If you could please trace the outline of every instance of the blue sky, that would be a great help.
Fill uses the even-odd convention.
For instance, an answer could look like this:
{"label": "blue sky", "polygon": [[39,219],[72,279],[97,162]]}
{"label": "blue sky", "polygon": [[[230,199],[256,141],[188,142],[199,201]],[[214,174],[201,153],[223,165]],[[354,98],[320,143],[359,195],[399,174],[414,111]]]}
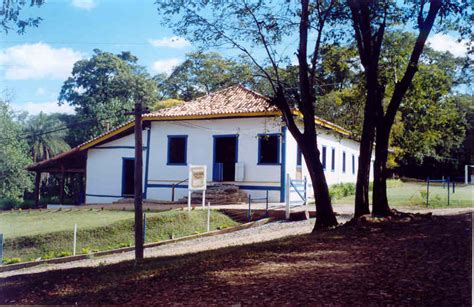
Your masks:
{"label": "blue sky", "polygon": [[[145,66],[152,75],[161,72],[168,72],[185,58],[185,54],[196,49],[186,39],[174,36],[171,30],[161,25],[154,0],[51,0],[39,8],[29,8],[24,11],[25,16],[41,16],[43,20],[38,28],[28,28],[24,35],[19,35],[14,31],[0,34],[0,90],[8,90],[12,95],[12,106],[18,110],[25,110],[35,115],[38,111],[52,112],[60,111],[71,113],[73,108],[66,106],[57,106],[57,98],[62,84],[70,74],[74,62],[83,58],[90,57],[94,48],[115,53],[130,51],[139,58],[139,64]],[[456,55],[462,55],[465,51],[464,47],[448,35],[437,34],[430,37],[430,43],[435,50],[449,50]]]}
{"label": "blue sky", "polygon": [[162,26],[153,0],[141,1],[113,0],[50,0],[42,7],[25,10],[25,15],[40,16],[43,20],[38,28],[28,28],[24,35],[19,35],[13,31],[0,35],[0,90],[8,89],[13,95],[12,103],[15,108],[27,110],[34,114],[41,110],[49,112],[61,110],[71,113],[71,109],[66,106],[60,108],[56,106],[57,97],[62,84],[69,74],[74,63],[79,59],[90,57],[94,48],[116,53],[127,50],[139,57],[139,64],[145,66],[152,75],[158,72],[169,72],[171,68],[184,59],[186,53],[194,49],[188,41],[174,36],[171,30]]}

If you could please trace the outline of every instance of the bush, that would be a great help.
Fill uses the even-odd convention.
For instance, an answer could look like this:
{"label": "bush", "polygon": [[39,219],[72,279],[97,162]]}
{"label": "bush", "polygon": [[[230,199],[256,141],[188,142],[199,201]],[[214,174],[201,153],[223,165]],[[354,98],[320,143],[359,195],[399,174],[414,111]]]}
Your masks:
{"label": "bush", "polygon": [[0,200],[0,210],[9,210],[17,208],[19,208],[21,204],[21,201],[11,198],[3,198],[1,199]]}
{"label": "bush", "polygon": [[18,263],[22,261],[21,258],[4,258],[3,260],[3,264],[13,264]]}
{"label": "bush", "polygon": [[340,184],[335,184],[330,187],[329,189],[329,193],[332,200],[339,199],[350,195],[354,195],[355,193],[355,184],[353,183],[338,183]]}

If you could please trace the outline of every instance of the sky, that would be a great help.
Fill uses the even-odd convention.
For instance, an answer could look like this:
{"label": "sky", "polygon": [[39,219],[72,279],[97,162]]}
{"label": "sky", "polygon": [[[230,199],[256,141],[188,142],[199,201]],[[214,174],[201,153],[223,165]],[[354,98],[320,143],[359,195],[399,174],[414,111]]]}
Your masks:
{"label": "sky", "polygon": [[[129,51],[139,58],[139,64],[145,66],[151,75],[164,72],[168,73],[183,61],[186,53],[196,50],[194,46],[184,38],[175,36],[172,31],[160,23],[160,17],[156,10],[155,0],[51,0],[39,8],[29,8],[24,11],[25,16],[38,16],[43,19],[38,28],[27,28],[26,33],[21,36],[14,31],[0,34],[0,91],[7,90],[12,96],[11,102],[14,109],[27,111],[31,114],[36,114],[42,111],[47,113],[58,112],[73,113],[73,109],[67,105],[58,106],[57,99],[61,86],[70,74],[74,63],[79,60],[90,57],[94,48],[115,53]],[[452,36],[445,34],[436,34],[429,37],[429,42],[434,50],[449,51],[457,56],[465,56],[465,47]]]}

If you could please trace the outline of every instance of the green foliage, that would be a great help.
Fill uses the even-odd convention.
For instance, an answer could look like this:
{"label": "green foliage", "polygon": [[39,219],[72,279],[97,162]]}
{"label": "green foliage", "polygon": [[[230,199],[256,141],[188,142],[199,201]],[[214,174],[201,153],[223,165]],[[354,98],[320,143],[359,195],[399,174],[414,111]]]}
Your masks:
{"label": "green foliage", "polygon": [[22,202],[19,199],[15,198],[1,198],[0,201],[0,210],[9,210],[19,208]]}
{"label": "green foliage", "polygon": [[22,259],[17,257],[13,258],[3,258],[3,262],[1,263],[6,264],[13,264],[22,262]]}
{"label": "green foliage", "polygon": [[185,61],[174,69],[169,77],[165,77],[161,75],[155,76],[161,96],[165,98],[173,98],[186,101],[193,99],[226,87],[240,83],[246,85],[250,85],[253,81],[252,72],[250,66],[245,64],[223,58],[220,54],[213,52],[208,53],[198,52],[194,52],[186,55]]}
{"label": "green foliage", "polygon": [[31,175],[24,169],[33,162],[28,155],[28,146],[22,134],[22,127],[15,119],[15,115],[3,98],[0,102],[0,198],[18,199],[22,197],[24,192],[30,189],[32,185],[32,180]]}
{"label": "green foliage", "polygon": [[181,104],[185,102],[183,100],[175,99],[166,99],[164,100],[158,101],[152,106],[152,110],[155,111],[162,109],[164,109],[180,105]]}
{"label": "green foliage", "polygon": [[133,109],[135,101],[140,100],[147,106],[151,106],[157,99],[157,89],[156,84],[141,66],[137,65],[137,58],[128,52],[123,52],[117,55],[95,49],[92,58],[78,61],[74,65],[72,74],[63,84],[59,97],[60,104],[67,103],[75,108],[78,119],[89,121],[89,127],[84,129],[76,129],[75,133],[80,134],[75,139],[84,141],[95,135],[105,132],[107,123],[112,127],[122,124],[129,118],[124,112]]}
{"label": "green foliage", "polygon": [[24,130],[26,135],[28,135],[28,144],[30,148],[30,154],[34,162],[37,162],[48,159],[54,156],[70,149],[70,146],[64,141],[67,134],[67,130],[61,128],[64,128],[64,123],[59,120],[54,116],[47,115],[41,111],[38,115],[32,116],[27,120]]}
{"label": "green foliage", "polygon": [[338,183],[340,184],[335,184],[329,187],[329,193],[331,197],[332,200],[335,200],[355,194],[355,184],[353,183]]}
{"label": "green foliage", "polygon": [[37,27],[42,19],[41,17],[30,17],[24,18],[22,12],[27,2],[30,7],[34,6],[39,7],[45,3],[45,0],[31,0],[27,1],[9,0],[3,0],[2,9],[0,12],[0,22],[1,30],[6,33],[15,28],[18,34],[23,34],[27,27]]}

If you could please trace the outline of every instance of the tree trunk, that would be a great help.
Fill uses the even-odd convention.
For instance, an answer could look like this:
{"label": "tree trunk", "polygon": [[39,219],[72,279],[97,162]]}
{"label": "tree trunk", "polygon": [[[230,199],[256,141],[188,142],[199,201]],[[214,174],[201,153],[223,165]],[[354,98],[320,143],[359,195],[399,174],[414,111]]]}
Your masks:
{"label": "tree trunk", "polygon": [[35,208],[39,208],[40,193],[41,177],[41,172],[39,171],[37,171],[35,176],[34,191],[34,206]]}
{"label": "tree trunk", "polygon": [[388,153],[390,127],[381,123],[377,127],[377,131],[375,152],[374,173],[373,200],[373,207],[372,214],[375,216],[388,216],[392,214],[388,203],[387,193],[386,176],[387,173],[386,168]]}
{"label": "tree trunk", "polygon": [[313,231],[315,231],[331,227],[338,225],[332,206],[329,191],[322,164],[319,159],[320,153],[317,147],[316,139],[311,141],[312,137],[308,139],[300,145],[308,170],[312,182],[316,205],[316,222]]}

